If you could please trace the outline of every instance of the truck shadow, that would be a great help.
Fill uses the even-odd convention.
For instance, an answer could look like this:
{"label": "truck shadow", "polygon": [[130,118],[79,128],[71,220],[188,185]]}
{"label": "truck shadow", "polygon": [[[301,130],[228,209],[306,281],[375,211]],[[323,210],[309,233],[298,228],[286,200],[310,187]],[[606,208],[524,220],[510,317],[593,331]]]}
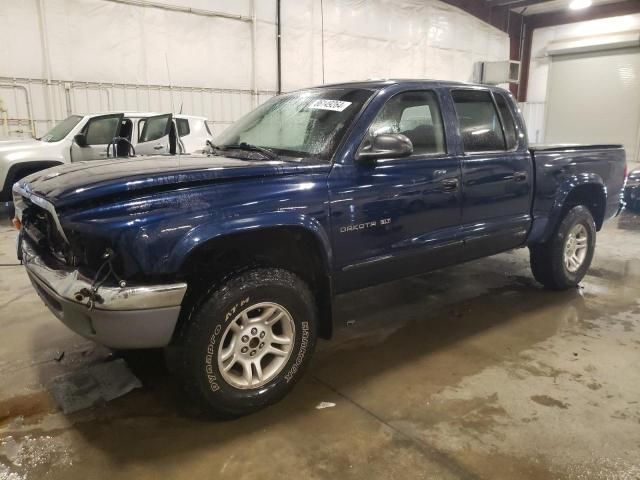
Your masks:
{"label": "truck shadow", "polygon": [[[121,353],[145,387],[100,408],[69,415],[70,428],[92,446],[110,457],[112,462],[123,465],[179,457],[182,453],[229,448],[239,438],[249,438],[272,427],[284,428],[306,422],[318,421],[315,406],[322,401],[344,401],[378,411],[388,411],[390,407],[421,409],[415,398],[426,401],[429,395],[491,365],[514,357],[563,329],[589,320],[590,313],[579,290],[564,292],[545,292],[527,276],[509,275],[504,272],[525,270],[527,266],[522,257],[515,254],[503,255],[348,294],[337,299],[334,340],[321,342],[309,370],[293,392],[280,403],[254,415],[230,422],[203,421],[166,370],[161,352],[155,351]],[[43,336],[35,341],[44,345],[47,339]],[[46,385],[50,378],[42,378]]]}
{"label": "truck shadow", "polygon": [[[321,342],[309,370],[291,394],[278,404],[254,415],[229,422],[204,421],[192,408],[165,368],[161,351],[125,352],[123,356],[145,387],[94,411],[68,415],[70,428],[86,442],[108,456],[111,462],[122,465],[179,457],[186,452],[210,452],[217,449],[234,449],[235,442],[243,438],[248,441],[265,431],[290,425],[294,428],[311,428],[322,420],[315,406],[322,401],[345,402],[379,412],[390,412],[393,407],[421,409],[430,395],[492,365],[512,359],[561,330],[580,328],[594,316],[578,289],[565,292],[546,292],[524,273],[527,266],[522,256],[510,253],[340,296],[336,303],[334,340]],[[44,336],[35,343],[47,343]],[[502,273],[512,271],[523,275]]]}

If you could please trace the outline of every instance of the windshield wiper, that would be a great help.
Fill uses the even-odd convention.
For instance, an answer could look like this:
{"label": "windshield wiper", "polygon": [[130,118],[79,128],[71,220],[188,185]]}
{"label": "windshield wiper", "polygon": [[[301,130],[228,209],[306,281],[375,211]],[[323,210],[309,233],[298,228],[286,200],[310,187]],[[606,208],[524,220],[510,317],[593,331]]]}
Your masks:
{"label": "windshield wiper", "polygon": [[266,157],[273,160],[278,158],[278,155],[273,151],[267,148],[254,145],[243,142],[238,144],[220,145],[214,146],[215,149],[221,150],[234,149],[250,151],[255,151],[261,153]]}

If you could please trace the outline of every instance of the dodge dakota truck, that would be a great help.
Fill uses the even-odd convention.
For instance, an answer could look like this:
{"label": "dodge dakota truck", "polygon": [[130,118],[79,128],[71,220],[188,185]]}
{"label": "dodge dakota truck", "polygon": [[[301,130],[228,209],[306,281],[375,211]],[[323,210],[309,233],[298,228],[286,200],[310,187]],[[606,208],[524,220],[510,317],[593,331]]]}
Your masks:
{"label": "dodge dakota truck", "polygon": [[11,189],[15,182],[32,173],[60,164],[90,160],[98,160],[110,157],[129,157],[133,155],[168,154],[179,152],[188,153],[203,152],[212,136],[206,123],[206,118],[198,116],[132,112],[126,113],[72,115],[60,122],[39,139],[0,140],[0,209],[6,210],[10,205],[12,196]]}
{"label": "dodge dakota truck", "polygon": [[275,96],[228,128],[212,142],[210,155],[180,155],[159,163],[155,158],[84,162],[56,167],[31,175],[13,186],[20,256],[37,293],[57,318],[82,336],[108,346],[123,349],[164,347],[172,370],[190,396],[216,416],[233,417],[251,413],[282,398],[300,378],[311,357],[317,338],[332,337],[332,303],[335,295],[521,247],[529,247],[533,276],[545,287],[556,290],[575,288],[585,275],[594,255],[597,230],[620,209],[626,166],[624,149],[617,145],[529,147],[525,127],[514,98],[501,88],[437,81],[403,80],[336,84]]}

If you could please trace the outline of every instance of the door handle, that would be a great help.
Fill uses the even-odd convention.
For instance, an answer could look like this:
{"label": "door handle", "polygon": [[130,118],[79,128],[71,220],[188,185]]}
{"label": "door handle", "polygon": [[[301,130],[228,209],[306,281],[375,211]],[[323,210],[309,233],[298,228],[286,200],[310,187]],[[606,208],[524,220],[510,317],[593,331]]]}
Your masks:
{"label": "door handle", "polygon": [[164,148],[164,146],[160,144],[153,146],[154,150],[160,150]]}
{"label": "door handle", "polygon": [[525,181],[527,178],[528,177],[527,172],[522,171],[520,172],[515,172],[513,176],[514,181],[519,182]]}
{"label": "door handle", "polygon": [[450,179],[445,179],[441,181],[442,186],[444,191],[448,192],[457,190],[459,185],[459,180],[456,178],[448,178]]}
{"label": "door handle", "polygon": [[102,157],[106,157],[108,154],[108,152],[106,151],[102,152],[99,152],[99,155]]}

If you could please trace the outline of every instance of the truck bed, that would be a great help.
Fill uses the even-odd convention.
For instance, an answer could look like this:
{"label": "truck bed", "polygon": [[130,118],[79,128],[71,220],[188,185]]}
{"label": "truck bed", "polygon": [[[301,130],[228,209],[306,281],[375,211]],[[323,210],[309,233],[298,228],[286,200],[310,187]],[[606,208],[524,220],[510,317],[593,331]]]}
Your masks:
{"label": "truck bed", "polygon": [[[622,145],[538,145],[530,147],[535,173],[534,199],[532,211],[534,223],[530,239],[533,243],[544,239],[549,233],[548,226],[553,224],[553,219],[549,217],[552,212],[559,214],[558,205],[562,204],[563,198],[576,185],[587,183],[605,193],[606,204],[600,218],[596,218],[597,228],[601,228],[603,222],[617,214],[620,207],[620,200],[624,184],[626,163],[625,153]],[[593,192],[594,198],[597,192]]]}

